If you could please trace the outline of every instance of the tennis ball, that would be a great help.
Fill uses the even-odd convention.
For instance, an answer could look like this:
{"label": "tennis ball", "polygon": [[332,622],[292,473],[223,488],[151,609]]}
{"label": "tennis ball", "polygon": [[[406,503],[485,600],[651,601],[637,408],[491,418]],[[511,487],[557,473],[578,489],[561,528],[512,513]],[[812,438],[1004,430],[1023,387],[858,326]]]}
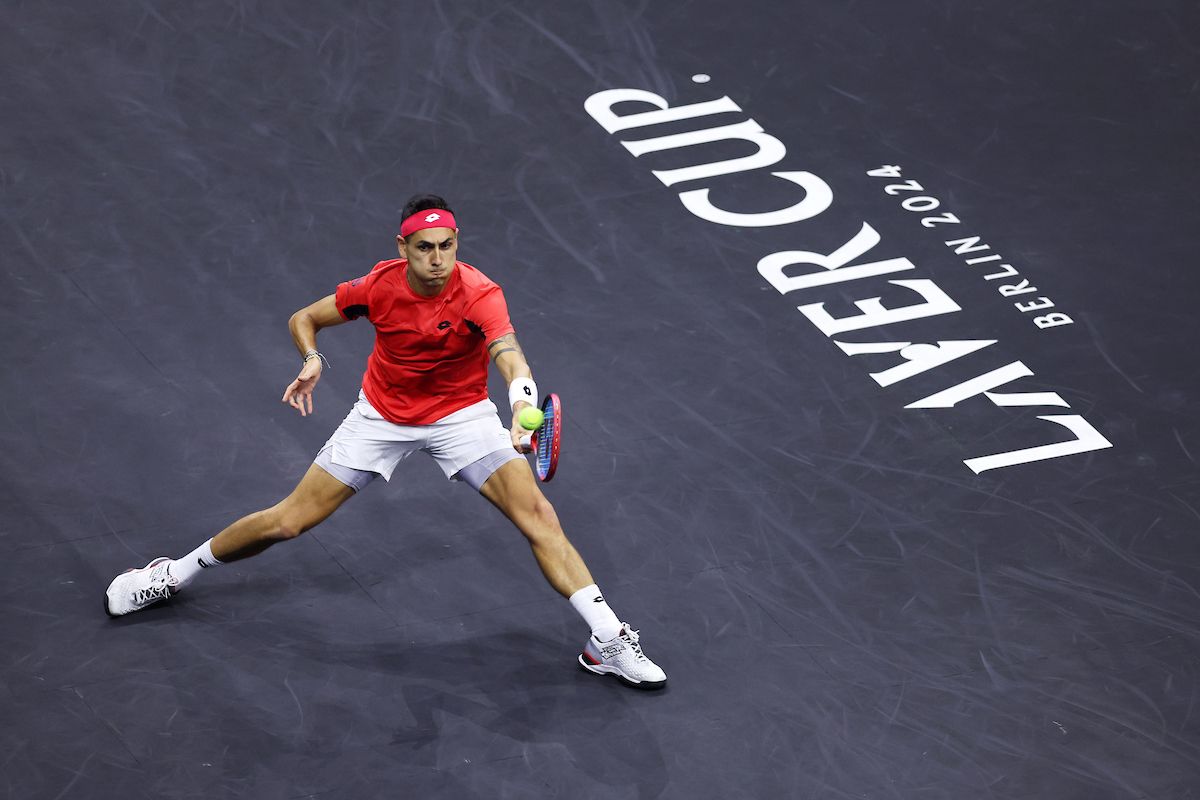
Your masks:
{"label": "tennis ball", "polygon": [[518,422],[524,429],[533,431],[538,429],[542,426],[544,419],[544,415],[542,411],[536,408],[530,407],[526,407],[521,410],[518,415]]}

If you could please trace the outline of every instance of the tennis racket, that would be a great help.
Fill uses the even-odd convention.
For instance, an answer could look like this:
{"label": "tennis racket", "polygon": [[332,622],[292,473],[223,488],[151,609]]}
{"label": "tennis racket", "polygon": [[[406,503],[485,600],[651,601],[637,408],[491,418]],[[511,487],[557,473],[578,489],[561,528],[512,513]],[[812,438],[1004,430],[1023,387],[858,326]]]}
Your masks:
{"label": "tennis racket", "polygon": [[535,457],[535,471],[540,481],[549,482],[555,474],[559,457],[562,420],[561,402],[557,394],[549,393],[542,402],[541,409],[544,415],[544,422],[532,435],[531,443]]}

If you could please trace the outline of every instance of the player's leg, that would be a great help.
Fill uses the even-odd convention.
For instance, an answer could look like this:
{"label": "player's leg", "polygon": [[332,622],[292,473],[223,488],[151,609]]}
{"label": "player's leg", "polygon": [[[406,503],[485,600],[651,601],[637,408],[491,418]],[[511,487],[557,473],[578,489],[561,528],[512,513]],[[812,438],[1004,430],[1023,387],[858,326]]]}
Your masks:
{"label": "player's leg", "polygon": [[569,598],[578,591],[594,582],[584,562],[563,531],[554,508],[537,486],[527,462],[523,459],[513,459],[500,466],[480,488],[480,493],[504,513],[526,537],[539,566],[550,585],[563,596]]}
{"label": "player's leg", "polygon": [[[321,450],[293,492],[274,506],[243,517],[181,559],[155,558],[145,568],[129,570],[113,580],[106,593],[105,610],[111,617],[127,614],[166,599],[189,584],[205,568],[253,556],[278,542],[294,538],[324,520],[349,498],[381,474],[390,475],[390,469],[422,443],[408,439],[405,431],[385,421],[360,392],[359,400]],[[335,450],[341,453],[335,464]]]}
{"label": "player's leg", "polygon": [[626,684],[645,689],[657,689],[665,685],[666,674],[642,652],[638,633],[617,618],[593,580],[584,562],[563,531],[554,508],[540,490],[525,459],[509,460],[495,470],[479,488],[480,493],[504,513],[525,536],[547,581],[573,605],[593,631],[579,658],[580,665],[591,672],[614,675]]}
{"label": "player's leg", "polygon": [[553,507],[543,495],[526,461],[514,450],[510,434],[500,421],[494,405],[486,400],[428,426],[429,439],[425,448],[438,462],[447,476],[471,485],[514,523],[525,537],[549,585],[565,597],[590,627],[592,634],[578,661],[584,668],[594,673],[613,674],[630,685],[649,689],[665,686],[666,675],[642,653],[637,631],[621,621],[610,608],[580,556],[563,531]]}
{"label": "player's leg", "polygon": [[336,478],[319,465],[320,460],[312,465],[294,490],[284,499],[272,507],[243,517],[181,559],[156,558],[143,568],[130,570],[114,579],[106,591],[105,610],[111,616],[118,616],[136,611],[168,598],[186,586],[202,569],[256,555],[276,543],[293,538],[319,524],[355,493],[355,486]]}
{"label": "player's leg", "polygon": [[354,489],[336,478],[314,463],[291,494],[274,506],[243,517],[220,532],[211,540],[211,551],[214,558],[221,563],[228,563],[257,555],[276,543],[295,538],[322,522],[355,493]]}

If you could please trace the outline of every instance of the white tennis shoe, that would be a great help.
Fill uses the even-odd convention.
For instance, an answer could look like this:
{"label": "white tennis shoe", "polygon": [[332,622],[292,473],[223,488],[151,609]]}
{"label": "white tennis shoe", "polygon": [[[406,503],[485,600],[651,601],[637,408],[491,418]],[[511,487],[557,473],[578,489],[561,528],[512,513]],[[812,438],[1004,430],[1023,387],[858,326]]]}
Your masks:
{"label": "white tennis shoe", "polygon": [[644,654],[640,644],[638,631],[633,630],[627,623],[622,623],[621,633],[615,638],[603,643],[592,636],[587,642],[583,652],[578,658],[579,663],[585,670],[597,674],[612,674],[622,682],[635,688],[650,690],[662,688],[667,680],[666,673]]}
{"label": "white tennis shoe", "polygon": [[105,611],[111,618],[137,611],[169,598],[177,591],[178,581],[169,573],[168,568],[171,559],[166,557],[158,557],[142,568],[131,568],[115,578],[107,589],[105,603]]}

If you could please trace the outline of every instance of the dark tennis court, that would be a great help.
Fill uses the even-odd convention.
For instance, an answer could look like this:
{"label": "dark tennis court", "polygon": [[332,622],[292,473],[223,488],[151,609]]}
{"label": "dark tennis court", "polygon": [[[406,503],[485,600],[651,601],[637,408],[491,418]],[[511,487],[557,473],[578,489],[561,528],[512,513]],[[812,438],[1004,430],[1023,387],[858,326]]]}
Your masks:
{"label": "dark tennis court", "polygon": [[[0,795],[10,798],[923,798],[1200,798],[1200,438],[1197,365],[1200,12],[1194,2],[702,3],[7,3],[0,35],[3,398],[0,419],[0,749]],[[479,495],[418,454],[313,530],[258,557],[210,570],[173,601],[112,621],[101,608],[106,585],[122,570],[186,553],[234,521],[287,495],[355,400],[373,334],[364,320],[320,333],[327,369],[307,419],[279,402],[301,364],[286,327],[291,314],[394,255],[401,206],[421,190],[449,198],[461,226],[460,258],[499,282],[538,384],[563,400],[562,463],[544,490],[613,606],[671,678],[662,692],[638,692],[576,666],[588,628],[543,580],[522,536]]]}

